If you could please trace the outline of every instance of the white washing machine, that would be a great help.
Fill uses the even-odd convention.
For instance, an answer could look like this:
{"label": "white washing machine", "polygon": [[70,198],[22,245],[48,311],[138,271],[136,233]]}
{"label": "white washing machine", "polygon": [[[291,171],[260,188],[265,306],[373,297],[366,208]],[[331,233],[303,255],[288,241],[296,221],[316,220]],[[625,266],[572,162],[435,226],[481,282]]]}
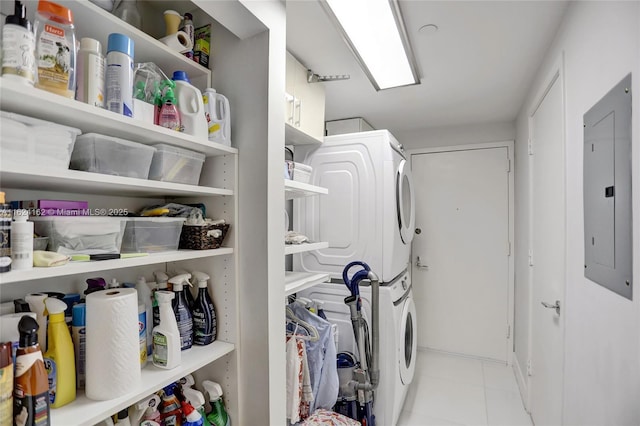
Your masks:
{"label": "white washing machine", "polygon": [[379,277],[383,283],[390,282],[408,268],[410,259],[410,250],[415,228],[413,183],[410,168],[402,147],[388,130],[373,131],[326,137],[320,147],[297,146],[295,153],[296,161],[312,166],[311,184],[327,188],[329,194],[295,200],[293,229],[307,236],[313,241],[327,241],[330,248],[294,255],[294,270],[324,273],[330,273],[332,278],[340,279],[344,266],[355,260],[366,262]]}
{"label": "white washing machine", "polygon": [[[414,375],[417,352],[416,315],[409,274],[405,271],[396,279],[384,286],[380,286],[380,355],[380,381],[375,395],[374,410],[377,426],[394,426],[398,419],[409,387]],[[324,302],[323,308],[328,320],[338,326],[338,352],[353,352],[360,360],[354,338],[349,309],[343,301],[350,293],[343,283],[323,283],[298,293],[299,296]],[[371,288],[360,286],[360,293],[364,310],[363,315],[371,327]]]}

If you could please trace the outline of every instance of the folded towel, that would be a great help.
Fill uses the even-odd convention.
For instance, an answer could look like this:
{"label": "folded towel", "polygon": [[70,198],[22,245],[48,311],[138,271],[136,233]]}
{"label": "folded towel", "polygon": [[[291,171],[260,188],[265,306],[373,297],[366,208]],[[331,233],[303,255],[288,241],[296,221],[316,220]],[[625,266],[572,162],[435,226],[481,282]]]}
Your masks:
{"label": "folded towel", "polygon": [[61,266],[69,263],[70,257],[59,253],[46,251],[41,251],[37,250],[33,252],[33,265],[36,267],[48,267]]}

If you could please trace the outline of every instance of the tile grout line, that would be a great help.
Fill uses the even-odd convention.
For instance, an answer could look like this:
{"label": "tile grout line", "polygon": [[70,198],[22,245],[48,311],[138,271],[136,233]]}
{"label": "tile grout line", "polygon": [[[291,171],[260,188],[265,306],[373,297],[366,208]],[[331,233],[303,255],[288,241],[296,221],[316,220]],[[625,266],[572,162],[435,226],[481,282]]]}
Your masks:
{"label": "tile grout line", "polygon": [[486,379],[485,374],[485,366],[484,361],[481,361],[482,376],[483,382],[483,390],[485,401],[485,408],[486,424],[489,426],[488,402],[487,395]]}

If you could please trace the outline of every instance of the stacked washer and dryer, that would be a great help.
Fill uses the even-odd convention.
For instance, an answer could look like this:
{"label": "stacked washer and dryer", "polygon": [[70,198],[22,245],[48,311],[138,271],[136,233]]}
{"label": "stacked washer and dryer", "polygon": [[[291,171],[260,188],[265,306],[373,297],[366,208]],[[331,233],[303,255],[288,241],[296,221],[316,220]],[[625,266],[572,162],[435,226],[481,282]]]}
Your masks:
{"label": "stacked washer and dryer", "polygon": [[[328,136],[320,147],[296,147],[296,160],[313,167],[310,184],[328,188],[328,195],[297,200],[294,209],[294,230],[306,235],[311,241],[328,241],[330,248],[294,255],[294,271],[329,273],[332,280],[298,293],[301,296],[324,302],[323,308],[329,321],[338,325],[338,352],[348,351],[357,354],[348,307],[344,303],[344,299],[349,293],[342,280],[342,270],[348,263],[358,260],[366,262],[380,278],[380,382],[375,395],[374,410],[378,426],[392,426],[396,424],[415,370],[417,342],[416,337],[416,315],[410,275],[410,249],[415,227],[413,182],[408,161],[401,144],[386,130]],[[371,317],[371,293],[369,287],[360,287],[366,320]]]}

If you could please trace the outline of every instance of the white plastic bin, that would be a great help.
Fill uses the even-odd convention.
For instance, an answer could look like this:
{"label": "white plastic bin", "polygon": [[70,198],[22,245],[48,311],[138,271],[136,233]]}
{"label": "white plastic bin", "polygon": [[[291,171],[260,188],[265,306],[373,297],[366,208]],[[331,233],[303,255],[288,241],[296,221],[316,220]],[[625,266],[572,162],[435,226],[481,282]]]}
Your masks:
{"label": "white plastic bin", "polygon": [[33,166],[41,168],[58,169],[67,170],[76,138],[81,133],[80,129],[61,125],[47,121],[4,111],[0,111],[0,165],[4,168],[18,165]]}
{"label": "white plastic bin", "polygon": [[153,252],[174,251],[178,249],[181,231],[185,218],[153,217],[143,217],[141,218],[127,218],[127,221],[121,248],[122,253],[139,252]]}
{"label": "white plastic bin", "polygon": [[149,174],[149,179],[154,180],[180,183],[194,185],[198,185],[202,169],[205,159],[205,155],[200,153],[164,144],[158,144],[153,146],[157,149],[154,155]]}
{"label": "white plastic bin", "polygon": [[49,237],[49,245],[48,250],[66,254],[91,254],[120,253],[121,244],[127,218],[123,217],[93,216],[76,216],[70,217],[58,216],[30,217],[34,224],[34,232],[39,235]]}
{"label": "white plastic bin", "polygon": [[120,176],[144,179],[148,178],[150,166],[155,151],[153,147],[122,139],[93,133],[89,133],[78,137],[71,157],[70,168],[76,170]]}

